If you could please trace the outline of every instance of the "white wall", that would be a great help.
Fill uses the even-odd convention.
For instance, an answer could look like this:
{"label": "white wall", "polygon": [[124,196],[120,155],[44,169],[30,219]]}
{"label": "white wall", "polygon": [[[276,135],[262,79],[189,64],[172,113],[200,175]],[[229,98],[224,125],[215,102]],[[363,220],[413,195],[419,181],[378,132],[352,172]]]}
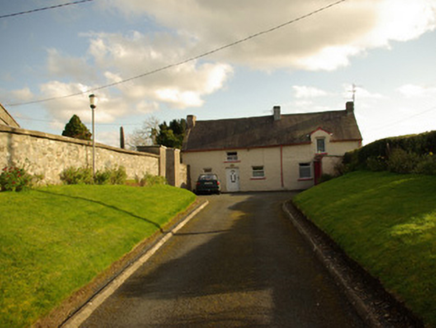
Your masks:
{"label": "white wall", "polygon": [[[301,190],[309,188],[314,185],[313,161],[317,154],[316,143],[316,138],[325,138],[326,153],[322,155],[322,163],[323,173],[333,174],[335,166],[341,159],[345,152],[358,148],[360,145],[358,141],[342,142],[331,142],[332,137],[327,131],[319,130],[311,134],[311,143],[288,146],[265,148],[243,149],[232,149],[216,151],[194,152],[183,152],[182,157],[182,162],[190,166],[191,186],[195,187],[195,182],[199,175],[204,173],[204,169],[209,168],[220,177],[223,192],[227,191],[226,180],[226,169],[231,167],[239,169],[239,181],[240,191],[261,191],[284,190]],[[299,163],[311,163],[312,171],[312,178],[308,179],[300,179]],[[252,178],[252,166],[264,166],[265,177],[261,179]],[[238,156],[238,161],[227,161],[227,152],[237,152]]]}

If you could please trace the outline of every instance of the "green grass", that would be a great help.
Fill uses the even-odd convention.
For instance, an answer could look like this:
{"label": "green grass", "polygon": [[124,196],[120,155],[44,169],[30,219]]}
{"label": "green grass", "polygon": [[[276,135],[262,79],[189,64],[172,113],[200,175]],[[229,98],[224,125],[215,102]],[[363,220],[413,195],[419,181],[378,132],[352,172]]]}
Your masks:
{"label": "green grass", "polygon": [[294,201],[303,213],[334,239],[346,252],[349,256],[357,261],[374,276],[380,279],[384,286],[401,300],[430,326],[436,326],[436,176],[402,175],[387,173],[355,172],[322,184],[298,195]]}
{"label": "green grass", "polygon": [[158,186],[146,188],[136,188],[125,186],[79,186],[52,186],[19,193],[7,192],[0,193],[0,327],[23,327],[29,325],[58,305],[73,292],[90,282],[94,277],[135,247],[140,242],[151,235],[178,213],[183,210],[195,200],[195,195],[188,191],[167,186]]}

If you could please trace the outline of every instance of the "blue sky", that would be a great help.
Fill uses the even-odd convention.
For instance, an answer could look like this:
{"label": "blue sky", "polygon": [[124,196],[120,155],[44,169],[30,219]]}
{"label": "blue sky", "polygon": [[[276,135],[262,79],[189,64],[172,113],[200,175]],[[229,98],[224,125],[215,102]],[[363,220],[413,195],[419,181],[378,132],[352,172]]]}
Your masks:
{"label": "blue sky", "polygon": [[[92,89],[114,83],[197,56],[287,22],[292,22],[286,26],[202,58],[140,78],[96,91],[100,101],[96,111],[97,142],[118,146],[119,128],[123,126],[128,136],[152,116],[163,122],[193,114],[200,120],[269,115],[274,105],[280,105],[284,114],[345,109],[345,102],[352,99],[352,84],[356,87],[355,102],[356,117],[366,144],[384,137],[418,133],[436,129],[436,67],[435,63],[436,37],[436,0],[348,0],[339,2],[334,0],[225,0],[215,1],[193,0],[96,0],[78,4],[0,19],[0,38],[2,46],[0,65],[0,101],[23,128],[60,135],[65,125],[74,113],[90,128],[91,120],[88,97]],[[0,16],[70,2],[66,0],[0,0]],[[298,21],[294,20],[330,5],[335,5]],[[28,103],[53,97],[58,99],[44,102]],[[62,97],[82,92],[79,96]]]}

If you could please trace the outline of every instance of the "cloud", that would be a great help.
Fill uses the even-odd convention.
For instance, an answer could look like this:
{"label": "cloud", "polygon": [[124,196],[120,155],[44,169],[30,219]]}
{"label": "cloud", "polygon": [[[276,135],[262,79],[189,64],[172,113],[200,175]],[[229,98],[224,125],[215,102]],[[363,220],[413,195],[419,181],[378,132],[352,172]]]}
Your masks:
{"label": "cloud", "polygon": [[[96,33],[82,34],[82,37],[89,37],[88,56],[81,58],[76,58],[64,55],[53,49],[49,50],[48,63],[48,70],[53,77],[75,81],[83,81],[94,82],[95,86],[106,85],[113,86],[104,90],[107,96],[121,92],[125,103],[129,104],[131,111],[150,112],[158,109],[157,103],[164,103],[174,108],[198,107],[204,104],[203,97],[223,88],[227,80],[231,77],[233,70],[230,65],[221,63],[205,63],[194,60],[181,65],[176,65],[160,71],[150,76],[146,73],[183,61],[189,56],[190,48],[184,48],[190,42],[185,38],[180,38],[165,32],[145,35],[137,31],[132,31],[126,34],[116,33]],[[49,85],[66,91],[65,84],[60,88],[60,84],[53,82]],[[100,83],[96,83],[96,71],[100,72]],[[49,93],[48,85],[44,85],[44,92]],[[145,76],[129,80],[141,74]],[[77,89],[72,82],[71,89]],[[90,86],[84,90],[93,89]]]}
{"label": "cloud", "polygon": [[[89,104],[88,92],[80,95],[58,99],[44,103],[47,110],[53,118],[62,122],[66,122],[75,114],[79,116],[83,122],[91,123],[91,110]],[[98,92],[99,100],[98,105],[95,111],[95,119],[100,123],[110,123],[126,114],[128,110],[128,106],[124,100],[120,97],[109,96],[104,92]],[[65,83],[57,81],[52,81],[40,86],[42,95],[47,98],[56,97],[60,95],[68,95],[80,93],[90,89],[89,86],[78,83]]]}
{"label": "cloud", "polygon": [[70,78],[74,78],[74,80],[81,81],[95,82],[97,77],[96,72],[94,68],[88,64],[86,58],[79,58],[60,53],[57,49],[48,49],[47,66],[47,70],[51,77]]}
{"label": "cloud", "polygon": [[386,99],[386,96],[379,93],[373,92],[370,91],[360,86],[358,86],[347,84],[343,84],[343,97],[351,100],[352,98],[353,88],[355,93],[354,97],[359,100],[361,99],[370,100],[379,100]]}
{"label": "cloud", "polygon": [[12,101],[23,102],[24,102],[32,100],[34,96],[30,89],[28,87],[24,87],[26,88],[11,91],[10,93],[10,97],[14,100]]}
{"label": "cloud", "polygon": [[325,96],[329,95],[329,93],[323,90],[314,87],[304,86],[298,86],[296,85],[292,87],[295,93],[295,98],[299,99],[300,98],[311,98]]}
{"label": "cloud", "polygon": [[[282,68],[313,70],[332,70],[348,65],[351,58],[376,47],[388,47],[391,41],[407,41],[418,37],[427,31],[434,30],[435,22],[436,5],[429,0],[355,0],[345,2],[271,32],[224,50],[212,56],[216,60],[268,70]],[[219,1],[185,0],[171,0],[160,2],[149,0],[107,0],[106,4],[119,10],[128,15],[145,15],[148,19],[165,28],[172,30],[179,36],[185,36],[189,41],[191,50],[196,48],[191,44],[197,42],[197,49],[204,51],[215,49],[306,15],[322,7],[326,2],[309,2],[305,0],[276,0],[271,3],[261,0]]]}
{"label": "cloud", "polygon": [[397,89],[401,94],[407,98],[422,97],[432,97],[436,96],[436,87],[425,86],[412,84],[406,84]]}

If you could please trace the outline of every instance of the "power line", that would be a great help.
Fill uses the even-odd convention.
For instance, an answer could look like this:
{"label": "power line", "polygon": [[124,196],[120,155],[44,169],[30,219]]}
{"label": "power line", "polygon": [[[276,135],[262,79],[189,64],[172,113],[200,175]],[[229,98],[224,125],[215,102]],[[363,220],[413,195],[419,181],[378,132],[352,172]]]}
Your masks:
{"label": "power line", "polygon": [[422,112],[414,114],[399,120],[392,122],[388,124],[371,129],[368,131],[376,131],[389,128],[393,126],[396,126],[401,123],[405,121],[407,121],[415,117],[423,115],[436,109],[436,105],[435,105]]}
{"label": "power line", "polygon": [[[270,33],[319,13],[346,1],[348,0],[340,0],[323,7],[304,15],[263,31],[256,33],[244,38],[193,57],[149,71],[142,74],[115,82],[90,89],[86,91],[61,96],[57,96],[33,101],[28,102],[7,104],[7,106],[19,106],[39,103],[61,99],[72,97],[108,88],[128,82],[144,77],[191,62],[237,45],[266,34]],[[93,0],[85,0],[89,2]]]}
{"label": "power line", "polygon": [[[119,126],[121,125],[126,126],[130,126],[141,125],[144,123],[95,123],[95,125],[100,126]],[[17,120],[25,120],[35,122],[40,122],[56,124],[57,123],[62,123],[62,121],[58,120],[59,121],[48,120],[36,119],[30,118],[16,117]],[[86,123],[89,124],[91,123]]]}
{"label": "power line", "polygon": [[36,12],[48,10],[66,6],[84,3],[94,1],[92,0],[79,0],[81,1],[76,1],[62,4],[50,6],[48,7],[39,8],[31,10],[20,12],[10,14],[2,15],[1,14],[0,19],[5,18],[22,15]]}

